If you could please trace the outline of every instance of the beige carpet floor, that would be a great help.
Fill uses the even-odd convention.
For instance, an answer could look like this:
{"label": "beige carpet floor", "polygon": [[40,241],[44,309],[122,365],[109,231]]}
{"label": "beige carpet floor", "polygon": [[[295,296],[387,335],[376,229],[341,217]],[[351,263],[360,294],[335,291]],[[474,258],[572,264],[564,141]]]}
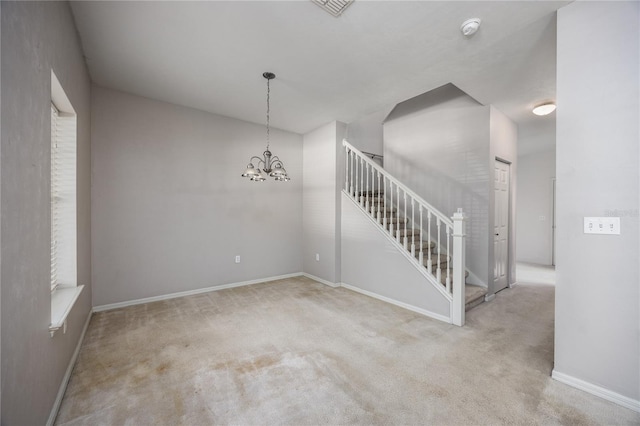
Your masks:
{"label": "beige carpet floor", "polygon": [[639,414],[550,379],[553,362],[553,285],[523,284],[499,293],[494,301],[482,304],[467,313],[467,325],[460,329],[341,288],[334,289],[301,277],[97,313],[93,316],[56,421],[60,425],[197,425],[224,424],[262,425],[345,424],[421,424],[446,425],[479,424],[640,424]]}

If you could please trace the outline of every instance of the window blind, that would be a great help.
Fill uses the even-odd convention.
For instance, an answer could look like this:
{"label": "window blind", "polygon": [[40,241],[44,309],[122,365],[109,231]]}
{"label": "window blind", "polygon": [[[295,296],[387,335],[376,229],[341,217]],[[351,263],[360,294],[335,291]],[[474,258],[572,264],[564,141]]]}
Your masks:
{"label": "window blind", "polygon": [[52,292],[58,286],[77,286],[77,264],[76,257],[77,253],[76,198],[76,115],[60,112],[52,102],[51,107],[51,288]]}

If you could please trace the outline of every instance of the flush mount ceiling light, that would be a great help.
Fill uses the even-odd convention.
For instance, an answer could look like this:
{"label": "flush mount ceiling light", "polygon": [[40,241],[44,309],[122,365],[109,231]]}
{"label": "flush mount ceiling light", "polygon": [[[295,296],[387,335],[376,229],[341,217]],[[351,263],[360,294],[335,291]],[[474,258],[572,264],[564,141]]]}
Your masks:
{"label": "flush mount ceiling light", "polygon": [[[255,156],[251,157],[250,161],[245,171],[241,176],[247,177],[252,181],[260,182],[267,180],[262,173],[263,170],[269,177],[273,177],[277,181],[289,181],[290,179],[281,161],[277,156],[273,156],[269,149],[270,139],[270,80],[275,79],[275,74],[268,72],[264,72],[263,76],[267,81],[267,104],[266,119],[267,141],[266,149],[263,153],[262,158]],[[254,166],[253,159],[257,160],[257,167]]]}
{"label": "flush mount ceiling light", "polygon": [[556,108],[556,107],[555,103],[551,102],[547,102],[539,105],[533,108],[532,112],[536,115],[541,116],[547,115],[553,112]]}
{"label": "flush mount ceiling light", "polygon": [[319,6],[326,11],[335,17],[340,16],[344,11],[354,0],[312,0],[312,2]]}
{"label": "flush mount ceiling light", "polygon": [[472,18],[463,22],[460,28],[461,31],[464,36],[469,37],[476,33],[477,32],[479,28],[481,23],[481,19],[479,18]]}

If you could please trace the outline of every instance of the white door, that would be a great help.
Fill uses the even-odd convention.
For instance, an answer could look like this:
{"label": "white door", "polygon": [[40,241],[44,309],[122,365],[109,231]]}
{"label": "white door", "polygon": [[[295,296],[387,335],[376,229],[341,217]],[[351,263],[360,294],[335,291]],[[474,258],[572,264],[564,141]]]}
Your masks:
{"label": "white door", "polygon": [[495,262],[494,269],[494,292],[500,291],[508,286],[508,252],[509,230],[509,187],[510,165],[498,160],[495,161],[494,184],[495,197],[494,202],[494,258]]}

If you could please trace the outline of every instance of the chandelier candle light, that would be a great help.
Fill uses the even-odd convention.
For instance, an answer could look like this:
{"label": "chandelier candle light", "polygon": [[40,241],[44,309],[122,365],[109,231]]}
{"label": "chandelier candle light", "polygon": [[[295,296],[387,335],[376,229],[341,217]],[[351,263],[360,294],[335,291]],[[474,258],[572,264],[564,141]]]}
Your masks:
{"label": "chandelier candle light", "polygon": [[[267,180],[262,173],[263,170],[269,176],[274,178],[277,181],[289,181],[290,179],[281,161],[277,156],[273,156],[269,149],[270,135],[270,80],[275,79],[275,74],[268,72],[264,72],[263,76],[267,81],[267,108],[266,119],[267,141],[267,146],[262,158],[255,156],[251,157],[246,169],[242,176],[247,177],[252,181],[260,182]],[[257,160],[257,169],[253,163],[253,159]]]}

